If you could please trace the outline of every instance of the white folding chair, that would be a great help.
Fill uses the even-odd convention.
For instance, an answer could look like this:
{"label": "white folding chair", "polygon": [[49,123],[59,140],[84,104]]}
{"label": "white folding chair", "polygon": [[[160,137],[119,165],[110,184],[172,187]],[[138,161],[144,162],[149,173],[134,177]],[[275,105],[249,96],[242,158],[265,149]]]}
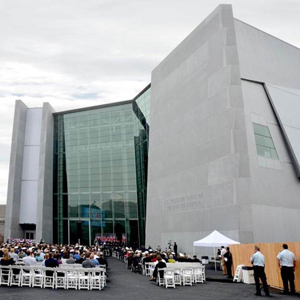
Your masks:
{"label": "white folding chair", "polygon": [[174,279],[175,285],[180,285],[182,284],[181,279],[181,269],[179,268],[175,268],[174,271]]}
{"label": "white folding chair", "polygon": [[145,263],[145,274],[146,276],[150,276],[150,264],[149,263]]}
{"label": "white folding chair", "polygon": [[106,265],[100,265],[96,267],[102,268],[106,273]]}
{"label": "white folding chair", "polygon": [[21,287],[26,286],[31,287],[32,281],[32,276],[33,278],[31,267],[29,266],[23,266],[21,270]]}
{"label": "white folding chair", "polygon": [[165,282],[164,276],[165,268],[161,268],[157,269],[157,285],[162,286],[164,286]]}
{"label": "white folding chair", "polygon": [[101,274],[100,272],[101,282],[101,288],[103,289],[106,285],[106,276],[107,278],[106,273],[106,269],[100,268],[101,272],[100,270]]}
{"label": "white folding chair", "polygon": [[0,285],[5,285],[9,286],[10,284],[11,273],[11,269],[10,266],[2,266],[4,265],[0,266]]}
{"label": "white folding chair", "polygon": [[66,279],[66,269],[64,268],[59,268],[61,267],[57,268],[56,267],[55,274],[55,288],[62,288],[66,289],[67,288]]}
{"label": "white folding chair", "polygon": [[104,286],[103,287],[102,276],[103,270],[98,268],[91,268],[86,270],[90,273],[89,283],[90,285],[90,290],[97,289],[101,291]]}
{"label": "white folding chair", "polygon": [[44,285],[44,277],[45,279],[44,267],[40,266],[32,266],[31,270],[32,274],[32,287],[38,287],[42,288]]}
{"label": "white folding chair", "polygon": [[67,289],[77,289],[78,281],[78,270],[75,268],[67,268],[66,271],[66,277]]}
{"label": "white folding chair", "polygon": [[90,286],[90,275],[87,268],[82,268],[78,269],[78,290],[85,289],[89,290]]}
{"label": "white folding chair", "polygon": [[205,265],[203,265],[202,267],[201,265],[202,271],[202,273],[203,281],[206,281],[205,269]]}
{"label": "white folding chair", "polygon": [[192,286],[193,282],[193,273],[192,269],[188,268],[184,268],[183,267],[181,276],[182,278],[182,284],[183,286],[188,285]]}
{"label": "white folding chair", "polygon": [[193,271],[193,282],[196,283],[202,283],[204,282],[202,272],[202,267],[198,267],[200,268],[194,268]]}
{"label": "white folding chair", "polygon": [[44,270],[45,274],[44,279],[44,288],[49,288],[47,287],[54,289],[55,287],[55,279],[56,275],[55,272],[55,268],[47,267],[45,267]]}
{"label": "white folding chair", "polygon": [[175,274],[174,270],[169,269],[165,269],[164,273],[164,277],[165,285],[166,288],[171,287],[175,288],[175,277],[174,272]]}
{"label": "white folding chair", "polygon": [[12,265],[11,268],[10,282],[10,286],[20,286],[21,284],[21,271],[22,267],[20,266]]}

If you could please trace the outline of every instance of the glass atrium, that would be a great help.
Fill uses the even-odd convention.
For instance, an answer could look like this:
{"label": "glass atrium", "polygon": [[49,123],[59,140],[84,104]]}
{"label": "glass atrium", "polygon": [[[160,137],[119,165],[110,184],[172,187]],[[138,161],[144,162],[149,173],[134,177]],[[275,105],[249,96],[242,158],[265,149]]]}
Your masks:
{"label": "glass atrium", "polygon": [[140,245],[145,243],[145,228],[147,181],[148,148],[149,136],[150,96],[150,84],[133,100],[71,111],[56,113],[54,117],[54,190],[53,194],[54,220],[54,242],[76,244],[79,240],[83,244],[94,244],[95,240],[108,241],[121,240],[129,245]]}

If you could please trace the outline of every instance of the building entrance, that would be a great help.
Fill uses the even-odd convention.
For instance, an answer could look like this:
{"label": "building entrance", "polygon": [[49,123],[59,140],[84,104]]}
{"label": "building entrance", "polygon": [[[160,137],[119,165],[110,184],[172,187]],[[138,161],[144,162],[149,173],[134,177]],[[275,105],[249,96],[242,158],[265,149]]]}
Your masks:
{"label": "building entrance", "polygon": [[25,231],[25,239],[34,240],[35,238],[35,231]]}
{"label": "building entrance", "polygon": [[69,221],[70,233],[70,244],[74,244],[79,243],[85,245],[90,245],[90,224],[89,220],[71,220],[73,221]]}

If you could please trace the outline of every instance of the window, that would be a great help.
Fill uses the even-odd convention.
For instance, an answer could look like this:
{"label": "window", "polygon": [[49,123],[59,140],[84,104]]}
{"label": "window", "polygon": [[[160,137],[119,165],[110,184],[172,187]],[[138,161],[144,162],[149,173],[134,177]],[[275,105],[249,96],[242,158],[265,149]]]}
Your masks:
{"label": "window", "polygon": [[278,160],[279,158],[274,144],[269,130],[267,126],[264,126],[259,124],[253,123],[255,139],[256,143],[257,153],[258,155],[263,156],[267,158],[276,159]]}

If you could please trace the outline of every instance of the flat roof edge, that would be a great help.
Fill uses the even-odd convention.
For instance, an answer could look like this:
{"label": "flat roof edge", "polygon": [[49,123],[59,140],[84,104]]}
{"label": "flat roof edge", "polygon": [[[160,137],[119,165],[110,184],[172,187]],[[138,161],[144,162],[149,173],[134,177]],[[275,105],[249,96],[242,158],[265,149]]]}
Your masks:
{"label": "flat roof edge", "polygon": [[54,115],[58,115],[74,113],[79,112],[91,110],[102,108],[111,107],[113,106],[124,105],[128,104],[133,103],[133,100],[125,100],[123,101],[108,103],[100,105],[92,106],[81,108],[64,111],[56,112],[52,114]]}

